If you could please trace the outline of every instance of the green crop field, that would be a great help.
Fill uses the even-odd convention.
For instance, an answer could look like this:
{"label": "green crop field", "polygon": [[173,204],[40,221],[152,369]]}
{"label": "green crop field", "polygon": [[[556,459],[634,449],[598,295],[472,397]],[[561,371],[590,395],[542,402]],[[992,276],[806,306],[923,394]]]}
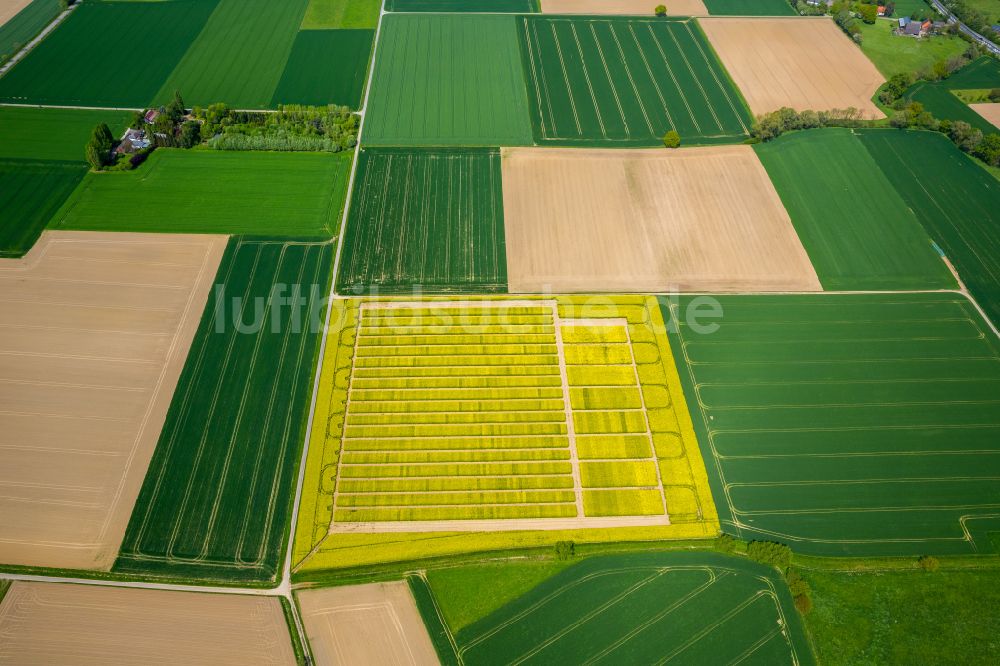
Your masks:
{"label": "green crop field", "polygon": [[247,153],[223,151],[159,149],[137,170],[118,173],[90,173],[67,203],[52,220],[51,227],[76,230],[199,233],[236,233],[272,235],[331,237],[342,213],[352,153]]}
{"label": "green crop field", "polygon": [[432,291],[506,292],[506,262],[499,151],[483,149],[418,150],[366,149],[359,154],[359,169],[348,222],[337,284],[340,292],[372,288],[381,292],[410,291],[416,286]]}
{"label": "green crop field", "polygon": [[[723,528],[743,538],[777,540],[804,552],[826,555],[882,555],[968,553],[995,550],[985,533],[1000,526],[1000,450],[1000,343],[968,300],[954,293],[776,296],[716,296],[724,311],[717,332],[698,335],[683,321],[674,335],[683,352],[678,361],[713,484]],[[670,307],[683,312],[691,300],[683,297]]]}
{"label": "green crop field", "polygon": [[710,15],[759,16],[794,16],[798,15],[787,0],[704,0],[704,4]]}
{"label": "green crop field", "polygon": [[559,573],[483,619],[457,632],[455,639],[460,657],[465,664],[638,663],[669,663],[692,664],[719,663],[813,664],[814,660],[786,585],[774,570],[744,560],[707,553],[644,553],[590,558]]}
{"label": "green crop field", "polygon": [[[0,79],[0,102],[118,107],[141,107],[148,104],[202,29],[215,7],[217,0],[172,0],[168,2],[83,2],[52,34]],[[117,37],[127,39],[127,43],[118,43]]]}
{"label": "green crop field", "polygon": [[935,82],[919,82],[906,91],[905,96],[909,100],[919,102],[937,118],[966,122],[985,133],[998,132],[997,128],[959,99],[952,91],[972,89],[1000,88],[1000,61],[994,58],[983,56],[964,67],[947,79]]}
{"label": "green crop field", "polygon": [[382,0],[310,0],[301,25],[302,30],[325,29],[375,29],[378,23]]}
{"label": "green crop field", "polygon": [[131,114],[127,112],[11,107],[0,107],[0,159],[15,159],[69,161],[85,162],[84,148],[94,127],[101,122],[107,123],[113,134],[117,137],[121,135],[131,118]]}
{"label": "green crop field", "polygon": [[[353,566],[361,559],[383,561],[499,547],[556,539],[555,528],[570,538],[600,540],[628,538],[621,530],[633,527],[644,538],[707,537],[717,530],[710,492],[654,297],[616,297],[593,307],[584,299],[462,298],[440,300],[337,301],[320,380],[293,562],[296,570]],[[404,530],[423,534],[411,543],[385,539]],[[545,518],[547,531],[529,532],[540,526],[511,520]],[[472,520],[493,520],[488,528]]]}
{"label": "green crop field", "polygon": [[19,257],[31,248],[53,213],[58,209],[88,171],[84,165],[64,162],[35,162],[0,159],[0,257]]}
{"label": "green crop field", "polygon": [[283,104],[303,104],[320,106],[333,103],[348,106],[354,109],[360,108],[374,39],[374,30],[306,30],[298,33],[284,72],[271,101],[271,107]]}
{"label": "green crop field", "polygon": [[31,0],[33,1],[7,22],[0,26],[0,63],[5,62],[43,30],[61,11],[61,6],[59,0]]}
{"label": "green crop field", "polygon": [[695,21],[663,19],[525,16],[518,18],[529,93],[535,142],[541,145],[634,146],[660,145],[667,130],[676,130],[685,144],[736,142],[746,139],[751,122],[749,112]]}
{"label": "green crop field", "polygon": [[[915,73],[932,67],[937,62],[961,55],[967,48],[967,43],[958,36],[940,35],[918,39],[893,34],[893,30],[898,26],[897,20],[898,16],[906,16],[898,5],[893,19],[880,18],[870,25],[856,20],[863,41],[860,48],[886,78],[899,73]],[[929,11],[930,7],[924,4],[924,8]]]}
{"label": "green crop field", "polygon": [[120,572],[244,581],[274,580],[279,571],[284,548],[323,318],[332,260],[332,244],[289,241],[254,241],[234,237],[230,243],[178,385],[114,569]]}
{"label": "green crop field", "polygon": [[384,17],[362,141],[367,145],[491,146],[504,145],[530,145],[532,141],[527,95],[518,44],[515,16],[460,14],[397,14]]}
{"label": "green crop field", "polygon": [[961,152],[945,137],[936,132],[860,131],[859,136],[891,182],[934,240],[944,251],[957,270],[964,283],[995,325],[1000,325],[1000,182]]}
{"label": "green crop field", "polygon": [[754,147],[790,215],[799,237],[808,253],[824,288],[828,290],[903,290],[957,288],[954,277],[932,246],[929,236],[863,145],[849,129],[821,129],[793,133]]}
{"label": "green crop field", "polygon": [[216,102],[225,102],[235,108],[254,109],[267,108],[282,76],[309,0],[211,0],[219,4],[198,37],[170,75],[156,94],[156,100],[161,103],[168,101],[176,91],[180,91],[188,105],[206,105]]}
{"label": "green crop field", "polygon": [[395,12],[479,12],[502,13],[529,13],[539,11],[537,0],[386,0],[386,11]]}

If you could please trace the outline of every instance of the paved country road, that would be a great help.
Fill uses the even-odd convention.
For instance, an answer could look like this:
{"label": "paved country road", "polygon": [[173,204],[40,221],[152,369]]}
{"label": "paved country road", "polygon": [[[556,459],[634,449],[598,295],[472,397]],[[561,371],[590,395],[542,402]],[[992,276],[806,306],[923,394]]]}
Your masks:
{"label": "paved country road", "polygon": [[931,4],[940,14],[944,15],[949,23],[958,25],[960,30],[996,56],[1000,56],[1000,47],[989,40],[979,33],[974,31],[961,21],[939,0],[930,0]]}

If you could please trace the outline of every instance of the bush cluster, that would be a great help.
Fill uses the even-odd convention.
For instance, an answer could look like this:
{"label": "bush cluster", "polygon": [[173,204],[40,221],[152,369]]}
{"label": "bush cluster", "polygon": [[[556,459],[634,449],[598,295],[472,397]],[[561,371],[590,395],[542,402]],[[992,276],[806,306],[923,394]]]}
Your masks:
{"label": "bush cluster", "polygon": [[358,117],[347,107],[332,105],[321,107],[291,105],[279,107],[277,113],[232,111],[224,104],[214,104],[205,108],[195,107],[192,116],[202,122],[201,135],[207,138],[207,147],[223,150],[326,151],[337,152],[352,148],[357,144]]}
{"label": "bush cluster", "polygon": [[96,170],[102,170],[111,163],[111,151],[115,141],[110,129],[106,123],[99,123],[92,131],[91,137],[85,147],[85,157],[92,168]]}
{"label": "bush cluster", "polygon": [[575,555],[575,543],[572,541],[556,541],[554,548],[558,560],[567,560],[573,558]]}
{"label": "bush cluster", "polygon": [[777,568],[784,573],[791,564],[792,550],[786,545],[774,542],[762,541],[753,541],[748,544],[747,550],[747,554],[749,558],[757,562]]}
{"label": "bush cluster", "polygon": [[751,130],[751,137],[756,141],[769,141],[778,137],[786,131],[809,129],[823,127],[856,127],[864,125],[864,117],[857,108],[839,109],[818,112],[810,110],[799,112],[786,106],[776,111],[758,116]]}

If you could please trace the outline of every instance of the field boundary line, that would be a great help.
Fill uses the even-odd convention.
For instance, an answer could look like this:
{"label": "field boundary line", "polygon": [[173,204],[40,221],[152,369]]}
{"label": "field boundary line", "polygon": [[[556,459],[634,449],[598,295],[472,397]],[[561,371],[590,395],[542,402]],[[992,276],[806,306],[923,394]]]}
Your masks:
{"label": "field boundary line", "polygon": [[570,462],[574,484],[574,490],[577,515],[581,518],[585,518],[581,468],[576,446],[576,436],[565,352],[565,347],[562,335],[562,328],[557,301],[551,301],[553,321],[555,325],[555,336],[559,369],[563,392],[563,398],[570,456]]}
{"label": "field boundary line", "polygon": [[78,2],[70,5],[62,11],[31,40],[0,67],[0,79],[12,68],[25,57],[42,41],[64,21],[68,18],[69,14],[75,10],[81,3]]}

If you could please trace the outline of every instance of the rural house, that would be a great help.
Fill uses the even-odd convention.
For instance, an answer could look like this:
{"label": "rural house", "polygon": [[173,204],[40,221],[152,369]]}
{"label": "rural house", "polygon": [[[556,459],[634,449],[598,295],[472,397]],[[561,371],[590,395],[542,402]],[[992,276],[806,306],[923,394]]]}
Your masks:
{"label": "rural house", "polygon": [[128,129],[122,137],[118,145],[113,152],[117,155],[131,154],[143,149],[149,147],[150,143],[144,130]]}

